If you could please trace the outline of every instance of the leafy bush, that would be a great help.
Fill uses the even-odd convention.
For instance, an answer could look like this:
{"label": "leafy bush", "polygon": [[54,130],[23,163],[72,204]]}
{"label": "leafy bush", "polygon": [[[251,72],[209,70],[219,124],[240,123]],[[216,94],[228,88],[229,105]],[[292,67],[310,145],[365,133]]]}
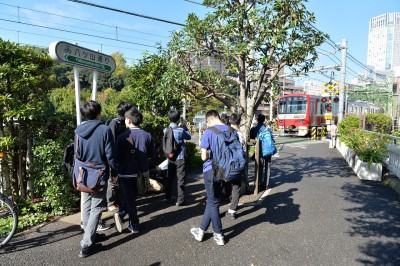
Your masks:
{"label": "leafy bush", "polygon": [[195,143],[191,142],[186,142],[185,144],[187,155],[187,165],[194,168],[201,167],[202,163],[200,152],[197,147]]}
{"label": "leafy bush", "polygon": [[387,142],[384,136],[365,131],[361,129],[354,129],[350,135],[346,136],[345,141],[346,145],[350,148],[354,150],[355,154],[359,157],[362,162],[367,162],[369,166],[373,163],[381,163],[383,158],[386,151],[386,144]]}
{"label": "leafy bush", "polygon": [[386,133],[390,131],[392,121],[391,120],[391,116],[386,114],[378,113],[374,114],[366,114],[365,121],[366,125],[366,129],[369,130],[376,131],[374,132]]}
{"label": "leafy bush", "polygon": [[338,126],[339,134],[343,135],[347,135],[355,129],[360,128],[361,124],[361,121],[359,117],[354,115],[349,115],[342,119]]}
{"label": "leafy bush", "polygon": [[33,177],[34,187],[34,194],[42,198],[41,206],[41,210],[57,215],[69,214],[78,204],[79,200],[79,196],[75,195],[71,183],[71,179],[61,165],[64,147],[52,140],[47,140],[41,145],[36,146],[34,150],[34,158],[35,156]]}

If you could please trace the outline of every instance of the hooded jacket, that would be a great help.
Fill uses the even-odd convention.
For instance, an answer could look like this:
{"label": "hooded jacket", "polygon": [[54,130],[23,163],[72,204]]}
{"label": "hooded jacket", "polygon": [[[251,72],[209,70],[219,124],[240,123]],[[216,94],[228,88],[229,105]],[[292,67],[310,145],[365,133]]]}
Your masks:
{"label": "hooded jacket", "polygon": [[111,176],[117,176],[117,171],[115,159],[115,147],[114,140],[111,129],[107,126],[103,125],[102,121],[98,120],[89,120],[84,122],[76,128],[75,132],[79,137],[77,156],[78,159],[85,162],[104,163],[108,163],[111,169]]}

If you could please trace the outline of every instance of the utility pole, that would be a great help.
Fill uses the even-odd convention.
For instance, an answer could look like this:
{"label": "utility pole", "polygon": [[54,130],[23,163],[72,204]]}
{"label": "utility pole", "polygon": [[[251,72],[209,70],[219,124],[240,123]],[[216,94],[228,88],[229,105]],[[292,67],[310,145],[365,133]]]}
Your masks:
{"label": "utility pole", "polygon": [[344,110],[345,88],[346,68],[347,47],[347,39],[342,39],[341,46],[341,75],[339,87],[339,104],[338,119],[338,123],[343,119],[344,115]]}

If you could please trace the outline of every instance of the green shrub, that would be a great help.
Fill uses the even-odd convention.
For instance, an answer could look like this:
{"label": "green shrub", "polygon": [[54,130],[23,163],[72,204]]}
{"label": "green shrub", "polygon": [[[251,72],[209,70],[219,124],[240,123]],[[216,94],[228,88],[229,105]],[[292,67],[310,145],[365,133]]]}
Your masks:
{"label": "green shrub", "polygon": [[367,130],[371,130],[377,132],[383,133],[387,133],[390,131],[392,120],[391,122],[391,117],[390,115],[379,113],[375,113],[377,114],[366,114],[365,120],[366,128]]}
{"label": "green shrub", "polygon": [[78,204],[79,200],[79,196],[75,195],[71,183],[71,179],[61,165],[64,147],[52,140],[47,140],[34,148],[34,169],[33,173],[34,193],[36,197],[41,199],[41,210],[57,215],[69,214]]}
{"label": "green shrub", "polygon": [[187,158],[187,165],[194,168],[201,167],[202,163],[202,162],[199,149],[198,148],[195,143],[191,142],[187,142],[185,143]]}
{"label": "green shrub", "polygon": [[362,162],[367,162],[369,166],[373,163],[381,163],[383,158],[386,151],[386,145],[387,141],[384,136],[365,131],[361,129],[356,129],[351,132],[351,134],[346,136],[345,141],[346,145],[350,148],[354,150],[355,154],[359,157]]}
{"label": "green shrub", "polygon": [[342,120],[338,125],[339,134],[343,135],[347,135],[352,131],[357,128],[360,128],[361,124],[361,121],[359,117],[354,115],[349,115],[342,119]]}

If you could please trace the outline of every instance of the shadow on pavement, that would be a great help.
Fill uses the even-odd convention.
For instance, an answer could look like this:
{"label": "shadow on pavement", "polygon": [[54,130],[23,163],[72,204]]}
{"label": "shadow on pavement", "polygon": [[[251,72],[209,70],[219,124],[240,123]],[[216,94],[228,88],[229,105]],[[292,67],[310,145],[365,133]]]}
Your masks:
{"label": "shadow on pavement", "polygon": [[[346,220],[352,224],[351,229],[348,233],[351,236],[360,236],[373,239],[364,246],[360,246],[360,251],[370,258],[369,259],[361,258],[357,260],[364,265],[400,265],[400,209],[398,195],[389,188],[381,184],[370,181],[360,181],[360,185],[354,184],[347,184],[341,187],[345,193],[344,198],[346,200],[358,204],[358,207],[343,210],[351,214]],[[392,241],[378,241],[380,235],[390,239]]]}

